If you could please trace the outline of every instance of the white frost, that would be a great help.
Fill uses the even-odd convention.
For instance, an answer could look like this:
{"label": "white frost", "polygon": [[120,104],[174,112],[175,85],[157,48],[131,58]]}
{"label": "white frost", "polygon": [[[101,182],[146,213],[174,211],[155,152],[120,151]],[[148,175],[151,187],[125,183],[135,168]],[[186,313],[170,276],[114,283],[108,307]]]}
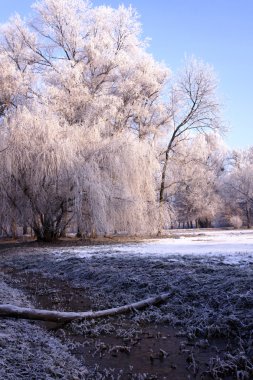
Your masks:
{"label": "white frost", "polygon": [[59,261],[71,256],[82,258],[92,258],[93,255],[115,255],[128,255],[151,257],[168,257],[172,256],[175,260],[175,256],[190,255],[198,256],[207,258],[211,257],[215,257],[221,262],[231,264],[238,264],[243,265],[253,263],[253,231],[249,230],[236,231],[226,230],[222,231],[212,230],[207,230],[203,232],[190,230],[186,231],[173,231],[173,238],[146,240],[140,243],[121,244],[113,245],[99,245],[90,247],[59,249],[55,253]]}

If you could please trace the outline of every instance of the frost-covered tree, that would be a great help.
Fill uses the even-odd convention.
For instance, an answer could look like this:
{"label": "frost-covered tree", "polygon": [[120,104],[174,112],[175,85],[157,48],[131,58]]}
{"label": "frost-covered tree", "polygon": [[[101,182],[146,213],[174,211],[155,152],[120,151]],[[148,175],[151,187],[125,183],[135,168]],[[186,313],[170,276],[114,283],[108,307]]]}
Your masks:
{"label": "frost-covered tree", "polygon": [[100,234],[111,234],[117,231],[123,231],[132,234],[140,234],[153,233],[156,225],[156,198],[154,173],[158,170],[157,162],[153,153],[148,143],[144,141],[139,141],[131,134],[123,133],[112,138],[101,141],[100,149],[95,149],[90,158],[85,164],[84,168],[86,174],[82,212],[85,214],[81,217],[82,229],[87,235],[93,230]]}
{"label": "frost-covered tree", "polygon": [[[165,109],[161,100],[161,93],[167,80],[168,70],[145,51],[145,41],[141,41],[138,17],[132,8],[91,7],[88,2],[79,0],[43,0],[35,3],[33,19],[27,24],[17,16],[3,26],[0,47],[2,65],[9,67],[1,73],[5,85],[1,102],[2,126],[1,133],[8,131],[8,148],[2,155],[1,189],[2,197],[1,205],[2,213],[21,223],[30,225],[39,239],[50,240],[58,237],[69,224],[77,226],[79,232],[86,235],[124,231],[128,233],[152,233],[156,222],[156,202],[155,179],[158,167],[152,140],[164,120]],[[6,113],[10,108],[12,113]]]}
{"label": "frost-covered tree", "polygon": [[253,149],[250,148],[243,151],[233,151],[230,156],[228,168],[223,180],[222,193],[226,208],[226,217],[228,222],[230,222],[231,217],[238,217],[242,219],[244,224],[249,228],[252,226],[253,210]]}
{"label": "frost-covered tree", "polygon": [[177,149],[177,154],[171,157],[170,167],[171,169],[168,176],[168,185],[165,190],[165,199],[169,204],[171,211],[171,224],[187,227],[199,226],[206,227],[211,226],[211,222],[215,220],[222,208],[222,202],[219,194],[220,178],[223,172],[224,160],[226,150],[220,138],[215,134],[204,134],[197,135],[192,139],[186,142]]}
{"label": "frost-covered tree", "polygon": [[78,184],[77,177],[79,145],[80,135],[77,137],[74,129],[71,134],[66,133],[67,126],[59,123],[58,119],[53,115],[48,113],[47,109],[34,105],[32,113],[26,107],[19,109],[11,119],[8,126],[10,130],[9,147],[1,156],[1,192],[3,197],[2,201],[8,204],[10,215],[15,215],[16,220],[22,225],[24,223],[31,226],[39,240],[51,240],[59,236],[68,218],[72,216],[72,211],[74,206],[75,194],[78,190]]}
{"label": "frost-covered tree", "polygon": [[[58,237],[69,225],[83,235],[109,234],[119,231],[134,234],[152,233],[169,219],[166,213],[168,203],[167,190],[172,168],[168,162],[176,157],[181,148],[190,149],[183,141],[198,132],[208,129],[219,130],[219,105],[215,98],[216,82],[210,67],[194,59],[190,60],[178,77],[169,82],[170,72],[164,65],[156,62],[146,49],[147,43],[142,38],[138,15],[133,8],[120,6],[116,9],[104,6],[94,7],[86,0],[39,0],[33,6],[34,14],[28,22],[16,16],[1,27],[0,44],[0,82],[1,86],[0,103],[1,173],[1,207],[4,227],[14,221],[19,224],[30,225],[39,239],[49,240]],[[176,191],[183,194],[183,186]]]}
{"label": "frost-covered tree", "polygon": [[168,116],[166,137],[163,142],[163,147],[161,155],[161,177],[159,187],[159,196],[160,208],[166,208],[166,187],[170,185],[168,181],[168,174],[170,170],[169,162],[179,145],[193,136],[200,132],[217,131],[221,130],[220,108],[220,104],[217,98],[217,81],[213,69],[208,65],[194,58],[190,58],[186,63],[183,69],[179,72],[178,76],[172,79],[169,94],[169,100],[166,107]]}

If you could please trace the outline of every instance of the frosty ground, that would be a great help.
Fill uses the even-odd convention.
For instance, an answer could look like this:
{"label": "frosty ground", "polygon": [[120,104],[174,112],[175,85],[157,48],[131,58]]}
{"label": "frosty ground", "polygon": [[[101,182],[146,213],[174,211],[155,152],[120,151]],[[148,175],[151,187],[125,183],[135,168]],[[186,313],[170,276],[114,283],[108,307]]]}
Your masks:
{"label": "frosty ground", "polygon": [[188,230],[172,232],[171,238],[129,243],[65,247],[1,245],[1,302],[24,306],[71,311],[97,310],[124,305],[166,292],[171,292],[171,296],[166,303],[140,311],[134,311],[126,315],[98,320],[80,321],[65,325],[40,322],[17,321],[12,319],[2,319],[0,325],[1,379],[179,379],[253,379],[253,348],[252,344],[253,312],[252,282],[253,278],[253,231]]}

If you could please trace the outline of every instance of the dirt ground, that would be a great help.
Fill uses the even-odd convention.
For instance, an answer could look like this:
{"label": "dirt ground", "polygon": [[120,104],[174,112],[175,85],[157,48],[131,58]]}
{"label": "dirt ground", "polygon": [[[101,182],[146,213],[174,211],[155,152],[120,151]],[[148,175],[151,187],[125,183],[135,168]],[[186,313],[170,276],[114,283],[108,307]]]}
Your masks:
{"label": "dirt ground", "polygon": [[[35,243],[2,243],[0,248],[1,262],[0,269],[8,286],[20,290],[34,307],[46,309],[73,311],[97,310],[121,305],[140,300],[165,291],[172,291],[171,301],[159,306],[121,316],[93,321],[79,321],[64,325],[54,323],[36,322],[39,327],[67,346],[70,354],[77,359],[81,367],[85,365],[89,372],[79,374],[79,379],[169,379],[173,380],[190,379],[253,379],[253,358],[252,333],[253,321],[252,266],[227,265],[211,258],[189,257],[183,256],[179,259],[176,255],[168,258],[111,255],[109,246],[104,256],[98,255],[99,247],[89,257],[81,258],[70,254],[74,243],[64,241],[55,246],[40,246]],[[56,375],[48,378],[63,378]],[[82,248],[82,243],[74,244]]]}

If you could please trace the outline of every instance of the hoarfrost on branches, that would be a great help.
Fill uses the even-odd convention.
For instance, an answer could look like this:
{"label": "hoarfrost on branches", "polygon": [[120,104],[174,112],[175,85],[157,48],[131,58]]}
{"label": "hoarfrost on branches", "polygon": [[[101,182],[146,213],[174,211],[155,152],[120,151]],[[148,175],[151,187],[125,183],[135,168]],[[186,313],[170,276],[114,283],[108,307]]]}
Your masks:
{"label": "hoarfrost on branches", "polygon": [[129,234],[149,233],[155,231],[156,215],[156,186],[155,179],[159,164],[152,140],[163,120],[160,94],[165,85],[168,74],[167,68],[156,62],[145,50],[145,42],[140,39],[140,26],[136,12],[131,8],[91,7],[88,2],[74,0],[66,1],[45,0],[34,4],[35,15],[28,24],[18,16],[2,27],[1,54],[1,63],[5,68],[1,73],[1,80],[4,84],[1,103],[2,124],[9,133],[7,144],[10,148],[5,150],[2,158],[1,187],[2,230],[14,234],[17,225],[30,226],[39,240],[52,240],[64,234],[68,225],[82,235],[110,234],[116,231],[123,231]]}

